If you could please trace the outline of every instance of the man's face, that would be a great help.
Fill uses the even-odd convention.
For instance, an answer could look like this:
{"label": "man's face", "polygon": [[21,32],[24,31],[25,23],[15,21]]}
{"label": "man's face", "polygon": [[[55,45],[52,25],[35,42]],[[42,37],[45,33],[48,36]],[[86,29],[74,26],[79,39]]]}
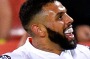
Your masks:
{"label": "man's face", "polygon": [[80,42],[89,42],[90,40],[90,26],[86,25],[80,25],[82,26],[78,26],[76,29],[76,37],[79,43]]}
{"label": "man's face", "polygon": [[57,44],[64,49],[68,49],[66,50],[70,49],[74,49],[76,46],[75,40],[74,39],[74,35],[72,33],[73,31],[71,23],[73,22],[73,19],[66,13],[66,9],[65,8],[60,2],[56,1],[53,3],[49,3],[43,7],[44,13],[43,12],[44,17],[44,21],[43,21],[48,33],[48,36],[51,41]]}

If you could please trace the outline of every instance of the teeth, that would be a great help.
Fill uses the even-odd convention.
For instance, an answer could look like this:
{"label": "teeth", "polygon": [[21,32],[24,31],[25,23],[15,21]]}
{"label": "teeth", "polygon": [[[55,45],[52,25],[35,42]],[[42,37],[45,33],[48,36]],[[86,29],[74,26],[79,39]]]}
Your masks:
{"label": "teeth", "polygon": [[65,33],[72,33],[73,32],[73,28],[70,28],[66,30]]}

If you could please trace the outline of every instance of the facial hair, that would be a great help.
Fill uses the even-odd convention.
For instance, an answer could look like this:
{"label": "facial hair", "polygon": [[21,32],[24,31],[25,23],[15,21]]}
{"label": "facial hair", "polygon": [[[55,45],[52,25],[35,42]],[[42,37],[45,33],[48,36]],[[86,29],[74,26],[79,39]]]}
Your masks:
{"label": "facial hair", "polygon": [[70,50],[76,48],[76,41],[77,40],[73,39],[71,41],[67,40],[69,39],[67,38],[64,36],[63,36],[57,32],[53,31],[50,29],[46,27],[48,33],[48,37],[49,37],[51,41],[57,44],[62,48],[65,50]]}

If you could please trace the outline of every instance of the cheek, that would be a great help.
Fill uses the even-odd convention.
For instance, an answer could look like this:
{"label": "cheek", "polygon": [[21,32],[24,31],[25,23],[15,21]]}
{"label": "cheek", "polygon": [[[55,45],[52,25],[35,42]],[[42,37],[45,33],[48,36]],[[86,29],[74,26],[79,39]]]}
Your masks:
{"label": "cheek", "polygon": [[55,31],[61,34],[62,35],[64,35],[63,30],[64,32],[65,26],[63,21],[50,21],[52,22],[48,22],[46,25],[46,26],[54,31]]}
{"label": "cheek", "polygon": [[63,34],[63,32],[65,28],[64,23],[63,21],[58,21],[56,24],[56,28],[57,32],[59,32],[62,36]]}
{"label": "cheek", "polygon": [[59,29],[63,31],[65,26],[63,21],[59,21],[58,26],[58,28],[61,28]]}

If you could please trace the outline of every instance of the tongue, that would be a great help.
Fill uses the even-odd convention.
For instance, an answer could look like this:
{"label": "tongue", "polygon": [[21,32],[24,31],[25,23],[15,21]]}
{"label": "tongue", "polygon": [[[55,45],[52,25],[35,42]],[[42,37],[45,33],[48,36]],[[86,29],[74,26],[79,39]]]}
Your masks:
{"label": "tongue", "polygon": [[66,37],[69,39],[67,40],[72,40],[74,37],[75,36],[71,33],[67,33],[69,34],[66,34]]}

